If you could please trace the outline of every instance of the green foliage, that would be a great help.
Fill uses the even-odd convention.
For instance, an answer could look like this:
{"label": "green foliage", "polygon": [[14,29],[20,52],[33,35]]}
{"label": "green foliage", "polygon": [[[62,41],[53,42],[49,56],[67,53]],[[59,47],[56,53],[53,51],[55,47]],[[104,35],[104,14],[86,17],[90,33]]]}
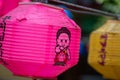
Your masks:
{"label": "green foliage", "polygon": [[117,14],[120,14],[120,0],[96,0],[98,3],[102,5],[103,9]]}
{"label": "green foliage", "polygon": [[80,14],[74,13],[74,19],[77,24],[80,25],[80,26],[82,30],[82,34],[85,35],[90,35],[90,33],[94,30],[98,29],[100,27],[105,23],[108,18],[107,17],[97,16],[90,15]]}

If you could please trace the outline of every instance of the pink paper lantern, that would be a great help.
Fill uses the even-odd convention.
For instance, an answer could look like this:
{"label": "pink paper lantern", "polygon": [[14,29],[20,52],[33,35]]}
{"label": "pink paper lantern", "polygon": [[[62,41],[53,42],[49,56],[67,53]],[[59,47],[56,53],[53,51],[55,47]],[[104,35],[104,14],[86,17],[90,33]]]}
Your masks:
{"label": "pink paper lantern", "polygon": [[18,2],[21,0],[0,0],[0,16],[2,16],[10,11],[18,6]]}
{"label": "pink paper lantern", "polygon": [[30,2],[30,0],[0,0],[0,17],[4,15],[13,9],[17,7],[19,2],[21,1],[24,2]]}
{"label": "pink paper lantern", "polygon": [[1,41],[0,39],[1,49],[0,60],[4,66],[10,70],[13,74],[19,76],[23,76],[35,78],[54,78],[70,68],[76,65],[78,61],[79,55],[79,51],[80,41],[81,31],[79,26],[72,20],[68,18],[63,9],[52,6],[47,4],[39,3],[21,3],[17,8],[13,10],[3,17],[1,19],[1,27],[0,25],[1,37],[0,35]]}

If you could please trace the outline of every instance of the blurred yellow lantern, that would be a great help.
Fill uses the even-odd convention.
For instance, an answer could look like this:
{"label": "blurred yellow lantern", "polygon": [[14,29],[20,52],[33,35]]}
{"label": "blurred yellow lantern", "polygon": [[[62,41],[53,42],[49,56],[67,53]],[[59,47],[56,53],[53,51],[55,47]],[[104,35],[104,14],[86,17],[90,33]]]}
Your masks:
{"label": "blurred yellow lantern", "polygon": [[90,43],[89,56],[88,61],[91,66],[103,75],[103,77],[109,79],[120,80],[120,21],[114,20],[108,20],[103,26],[96,30],[92,32],[91,36],[90,37]]}

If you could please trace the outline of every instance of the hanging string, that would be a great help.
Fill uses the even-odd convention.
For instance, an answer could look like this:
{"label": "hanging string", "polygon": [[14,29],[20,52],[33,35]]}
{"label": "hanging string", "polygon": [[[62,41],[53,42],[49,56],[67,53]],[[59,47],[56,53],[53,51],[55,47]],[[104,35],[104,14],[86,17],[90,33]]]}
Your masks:
{"label": "hanging string", "polygon": [[[74,12],[81,13],[94,15],[107,16],[112,17],[116,19],[120,19],[120,15],[111,13],[104,11],[99,10],[87,7],[75,4],[63,1],[57,0],[49,0],[49,1],[61,4],[68,6],[75,7],[75,8],[87,10],[88,11],[81,11],[69,8],[68,9]],[[92,12],[89,12],[90,11]]]}
{"label": "hanging string", "polygon": [[32,1],[37,2],[48,3],[48,0],[34,0]]}
{"label": "hanging string", "polygon": [[[66,8],[66,9],[76,13],[85,14],[91,15],[102,16],[107,16],[109,15],[105,15],[98,13],[97,13],[86,11],[80,11],[68,8]],[[115,17],[110,16],[110,17],[115,18]]]}

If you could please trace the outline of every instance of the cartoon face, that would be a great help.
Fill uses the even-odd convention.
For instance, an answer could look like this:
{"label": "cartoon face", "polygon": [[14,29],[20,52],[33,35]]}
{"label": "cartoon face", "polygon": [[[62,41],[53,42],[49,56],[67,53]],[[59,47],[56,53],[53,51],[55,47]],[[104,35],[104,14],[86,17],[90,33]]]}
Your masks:
{"label": "cartoon face", "polygon": [[60,35],[57,40],[57,44],[62,47],[64,48],[68,47],[70,42],[68,34],[64,33],[60,34]]}

